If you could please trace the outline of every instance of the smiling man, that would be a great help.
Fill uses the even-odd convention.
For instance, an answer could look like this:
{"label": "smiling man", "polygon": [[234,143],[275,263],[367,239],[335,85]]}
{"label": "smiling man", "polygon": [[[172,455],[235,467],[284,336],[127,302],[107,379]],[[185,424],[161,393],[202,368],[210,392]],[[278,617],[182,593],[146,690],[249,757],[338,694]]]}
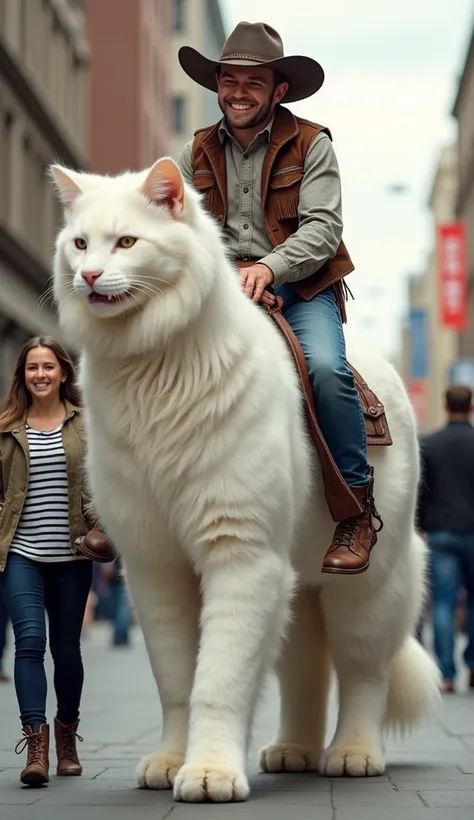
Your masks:
{"label": "smiling man", "polygon": [[333,517],[338,522],[321,570],[327,573],[354,574],[367,570],[371,550],[377,539],[374,525],[373,470],[367,463],[365,422],[351,371],[347,364],[342,324],[345,319],[346,286],[343,278],[354,269],[342,239],[341,190],[338,166],[329,129],[294,116],[281,102],[295,102],[317,93],[324,80],[324,72],[317,61],[303,56],[285,56],[280,34],[267,24],[241,22],[228,37],[219,61],[211,60],[187,45],[178,51],[181,67],[195,82],[217,93],[223,119],[217,124],[200,130],[184,149],[179,164],[185,179],[202,193],[204,204],[222,227],[227,244],[239,270],[242,285],[250,299],[272,305],[277,294],[283,298],[283,312],[300,343],[306,357],[320,426],[339,470],[352,494],[354,514],[349,519],[331,509]]}

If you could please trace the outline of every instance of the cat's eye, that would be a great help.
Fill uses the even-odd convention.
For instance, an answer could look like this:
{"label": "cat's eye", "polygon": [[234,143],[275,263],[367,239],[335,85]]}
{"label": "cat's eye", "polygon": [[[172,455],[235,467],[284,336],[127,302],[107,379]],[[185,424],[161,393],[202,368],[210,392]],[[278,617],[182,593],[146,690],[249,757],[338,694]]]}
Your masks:
{"label": "cat's eye", "polygon": [[126,249],[133,247],[137,240],[136,238],[129,236],[123,236],[118,240],[117,245],[118,247]]}
{"label": "cat's eye", "polygon": [[81,237],[79,237],[75,239],[75,244],[76,248],[80,250],[84,250],[88,247],[86,241]]}

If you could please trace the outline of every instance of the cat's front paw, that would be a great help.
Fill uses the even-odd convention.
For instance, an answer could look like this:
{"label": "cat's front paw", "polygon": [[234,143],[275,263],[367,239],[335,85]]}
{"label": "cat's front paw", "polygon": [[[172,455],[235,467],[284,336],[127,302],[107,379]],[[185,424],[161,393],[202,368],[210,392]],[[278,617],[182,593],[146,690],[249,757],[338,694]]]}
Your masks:
{"label": "cat's front paw", "polygon": [[318,771],[321,752],[310,747],[295,743],[280,743],[276,742],[265,747],[261,750],[259,761],[260,767],[263,772],[272,773],[278,773],[313,772]]}
{"label": "cat's front paw", "polygon": [[185,764],[180,770],[174,782],[174,796],[176,800],[191,803],[214,802],[218,803],[246,801],[250,790],[246,775],[229,767],[221,765],[214,765],[202,766]]}
{"label": "cat's front paw", "polygon": [[144,757],[140,762],[137,768],[136,774],[138,787],[144,789],[152,789],[161,790],[172,789],[177,774],[183,764],[184,757],[176,754],[157,753],[153,753]]}

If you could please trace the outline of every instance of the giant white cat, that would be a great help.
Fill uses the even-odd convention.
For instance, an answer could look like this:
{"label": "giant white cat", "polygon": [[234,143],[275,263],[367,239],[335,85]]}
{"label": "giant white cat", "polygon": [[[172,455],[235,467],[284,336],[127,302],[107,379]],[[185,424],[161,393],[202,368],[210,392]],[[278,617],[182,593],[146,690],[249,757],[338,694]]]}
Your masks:
{"label": "giant white cat", "polygon": [[[108,178],[51,168],[66,214],[54,254],[55,294],[65,338],[81,349],[80,383],[85,397],[90,485],[100,519],[121,553],[161,700],[164,727],[156,750],[139,763],[138,782],[142,788],[173,789],[176,799],[191,802],[245,800],[250,792],[245,767],[253,716],[268,672],[276,665],[281,690],[281,719],[276,739],[261,751],[260,767],[269,772],[318,770],[323,775],[373,776],[384,772],[383,729],[392,723],[410,727],[436,706],[440,682],[435,664],[412,636],[424,589],[425,547],[414,531],[414,509],[419,466],[414,421],[408,398],[395,369],[373,352],[350,345],[347,355],[385,404],[394,444],[369,453],[375,469],[375,499],[384,524],[367,573],[353,577],[323,575],[319,569],[335,527],[327,511],[319,467],[302,418],[300,388],[286,345],[270,319],[244,295],[223,247],[219,230],[171,160],[163,159],[146,171]],[[332,667],[339,683],[339,715],[335,737],[324,751],[327,695]]]}

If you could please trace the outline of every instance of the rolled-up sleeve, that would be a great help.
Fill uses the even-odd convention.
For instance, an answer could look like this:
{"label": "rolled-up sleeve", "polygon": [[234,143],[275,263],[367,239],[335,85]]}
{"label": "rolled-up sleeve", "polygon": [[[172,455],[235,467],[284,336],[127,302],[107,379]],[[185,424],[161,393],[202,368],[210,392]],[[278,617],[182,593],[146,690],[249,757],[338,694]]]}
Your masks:
{"label": "rolled-up sleeve", "polygon": [[188,184],[193,185],[192,153],[193,141],[191,140],[185,145],[177,162],[179,168],[184,179]]}
{"label": "rolled-up sleeve", "polygon": [[298,230],[269,254],[258,261],[269,267],[273,272],[275,286],[303,279],[318,271],[327,260],[335,256],[342,237],[343,224],[342,219],[341,187],[338,163],[330,138],[323,132],[317,135],[309,148],[305,159],[303,179],[301,183],[298,208],[299,224]]}

